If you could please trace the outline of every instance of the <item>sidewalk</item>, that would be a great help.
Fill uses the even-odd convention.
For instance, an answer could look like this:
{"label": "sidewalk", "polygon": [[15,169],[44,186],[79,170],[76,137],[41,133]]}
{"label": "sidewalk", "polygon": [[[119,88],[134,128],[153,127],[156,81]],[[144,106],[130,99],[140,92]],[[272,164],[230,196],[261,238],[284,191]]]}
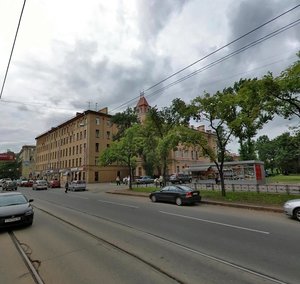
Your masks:
{"label": "sidewalk", "polygon": [[[104,192],[110,194],[116,194],[123,195],[149,198],[149,193],[141,192],[136,192],[128,189],[128,185],[124,185],[122,184],[118,186],[114,183],[106,183],[102,184],[88,184],[88,187],[87,185],[88,190],[95,193]],[[201,203],[206,204],[216,205],[247,209],[265,211],[275,212],[279,213],[283,213],[283,211],[282,207],[278,206],[266,206],[249,204],[237,203],[226,202],[210,200],[206,199],[202,199]]]}

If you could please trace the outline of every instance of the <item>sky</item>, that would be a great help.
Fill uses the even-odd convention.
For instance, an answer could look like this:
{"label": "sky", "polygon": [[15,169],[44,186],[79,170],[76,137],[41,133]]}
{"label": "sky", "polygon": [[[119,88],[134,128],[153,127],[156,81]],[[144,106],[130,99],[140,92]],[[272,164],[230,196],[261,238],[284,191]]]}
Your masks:
{"label": "sky", "polygon": [[[296,54],[300,49],[300,24],[284,31],[223,61],[224,57],[300,18],[300,6],[223,49],[222,47],[286,11],[300,4],[299,0],[124,0],[27,0],[25,6],[7,76],[0,102],[0,153],[9,150],[18,153],[24,145],[35,145],[35,138],[42,133],[74,117],[76,113],[89,109],[96,110],[106,107],[111,115],[136,105],[142,91],[150,105],[159,108],[169,106],[174,98],[180,98],[188,103],[196,97],[208,92],[212,94],[232,85],[241,78],[259,78],[271,71],[276,76],[298,59]],[[0,82],[2,86],[23,4],[23,0],[0,0]],[[286,131],[291,127],[299,124],[299,118],[288,120],[281,118],[275,118],[258,132],[258,136],[267,134],[271,140]],[[197,74],[172,86],[167,86],[197,70]],[[230,151],[237,153],[239,148],[235,140],[229,146]],[[156,86],[159,82],[190,65],[189,67]]]}

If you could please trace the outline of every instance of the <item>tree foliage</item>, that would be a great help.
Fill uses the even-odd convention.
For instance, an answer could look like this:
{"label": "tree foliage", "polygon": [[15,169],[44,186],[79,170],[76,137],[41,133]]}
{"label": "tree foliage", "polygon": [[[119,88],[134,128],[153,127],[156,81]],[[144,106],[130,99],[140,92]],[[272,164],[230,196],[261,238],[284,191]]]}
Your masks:
{"label": "tree foliage", "polygon": [[174,99],[170,107],[165,107],[160,110],[156,107],[151,108],[148,113],[145,123],[143,132],[145,138],[141,155],[142,155],[145,163],[153,169],[156,168],[158,173],[166,177],[169,160],[170,151],[176,148],[176,147],[180,142],[180,135],[178,126],[187,126],[190,118],[187,116],[188,108],[186,104],[181,99]]}
{"label": "tree foliage", "polygon": [[119,140],[124,134],[126,130],[127,129],[136,124],[139,123],[137,115],[134,110],[135,109],[128,108],[123,112],[117,113],[113,116],[111,118],[111,122],[117,125],[118,131],[115,135],[114,134],[113,140]]}
{"label": "tree foliage", "polygon": [[135,125],[125,130],[123,138],[122,136],[119,140],[114,141],[110,146],[104,150],[100,156],[99,161],[102,166],[107,166],[111,165],[116,164],[127,166],[130,174],[130,178],[129,187],[132,188],[132,170],[136,168],[136,163],[140,150],[142,146],[143,139],[141,137],[141,125]]}
{"label": "tree foliage", "polygon": [[282,134],[271,140],[265,135],[258,138],[256,143],[256,147],[258,152],[259,157],[265,164],[265,168],[271,170],[271,173],[277,171],[284,174],[293,173],[300,173],[300,131],[299,130],[294,136],[287,132]]}
{"label": "tree foliage", "polygon": [[[300,118],[300,60],[298,59],[297,61],[285,70],[277,77],[273,77],[272,73],[269,73],[261,79],[261,90],[264,94],[269,103],[269,107],[273,109],[277,114],[286,118],[291,118],[295,116]],[[300,58],[300,51],[298,54],[298,58]]]}

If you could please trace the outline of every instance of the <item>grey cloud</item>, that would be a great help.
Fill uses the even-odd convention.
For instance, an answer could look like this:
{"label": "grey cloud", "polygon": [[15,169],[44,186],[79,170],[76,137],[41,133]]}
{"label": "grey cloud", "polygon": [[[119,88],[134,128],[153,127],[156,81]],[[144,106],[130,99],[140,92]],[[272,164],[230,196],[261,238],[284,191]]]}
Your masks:
{"label": "grey cloud", "polygon": [[164,28],[170,17],[177,13],[180,13],[187,2],[190,2],[187,0],[163,0],[165,1],[157,0],[152,0],[148,1],[137,1],[137,6],[139,18],[138,18],[140,30],[141,37],[149,41],[156,37],[160,30]]}
{"label": "grey cloud", "polygon": [[[240,1],[238,5],[234,2],[228,12],[229,24],[231,31],[228,42],[241,36],[253,29],[293,7],[297,4],[299,4],[298,1],[281,1],[277,0],[271,1],[265,1],[255,0],[251,1],[243,0],[245,1]],[[266,41],[265,42],[247,50],[245,54],[247,54],[247,58],[244,56],[236,56],[234,61],[240,62],[242,57],[243,59],[242,64],[249,63],[261,59],[272,54],[279,53],[288,40],[292,40],[299,41],[300,35],[296,33],[296,28],[292,28]],[[300,12],[296,9],[272,22],[260,29],[252,33],[231,46],[230,49],[232,51],[246,45],[290,23],[294,20],[298,18],[297,13]],[[258,59],[257,54],[262,56]]]}

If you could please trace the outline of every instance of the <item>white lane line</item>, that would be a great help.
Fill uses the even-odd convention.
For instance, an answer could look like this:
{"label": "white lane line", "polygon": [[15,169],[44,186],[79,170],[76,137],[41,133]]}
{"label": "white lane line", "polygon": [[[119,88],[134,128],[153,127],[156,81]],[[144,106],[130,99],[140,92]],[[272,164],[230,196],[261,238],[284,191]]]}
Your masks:
{"label": "white lane line", "polygon": [[173,213],[162,211],[158,211],[161,213],[165,214],[179,217],[188,219],[195,220],[208,223],[219,225],[223,226],[230,227],[238,229],[250,231],[263,234],[270,234],[270,232],[262,231],[254,229],[243,227],[233,225],[229,224],[212,221],[204,219],[188,216]]}
{"label": "white lane line", "polygon": [[136,209],[140,207],[136,206],[125,204],[113,202],[102,200],[98,200],[98,202],[106,203],[120,206],[128,207],[132,208],[136,208]]}

